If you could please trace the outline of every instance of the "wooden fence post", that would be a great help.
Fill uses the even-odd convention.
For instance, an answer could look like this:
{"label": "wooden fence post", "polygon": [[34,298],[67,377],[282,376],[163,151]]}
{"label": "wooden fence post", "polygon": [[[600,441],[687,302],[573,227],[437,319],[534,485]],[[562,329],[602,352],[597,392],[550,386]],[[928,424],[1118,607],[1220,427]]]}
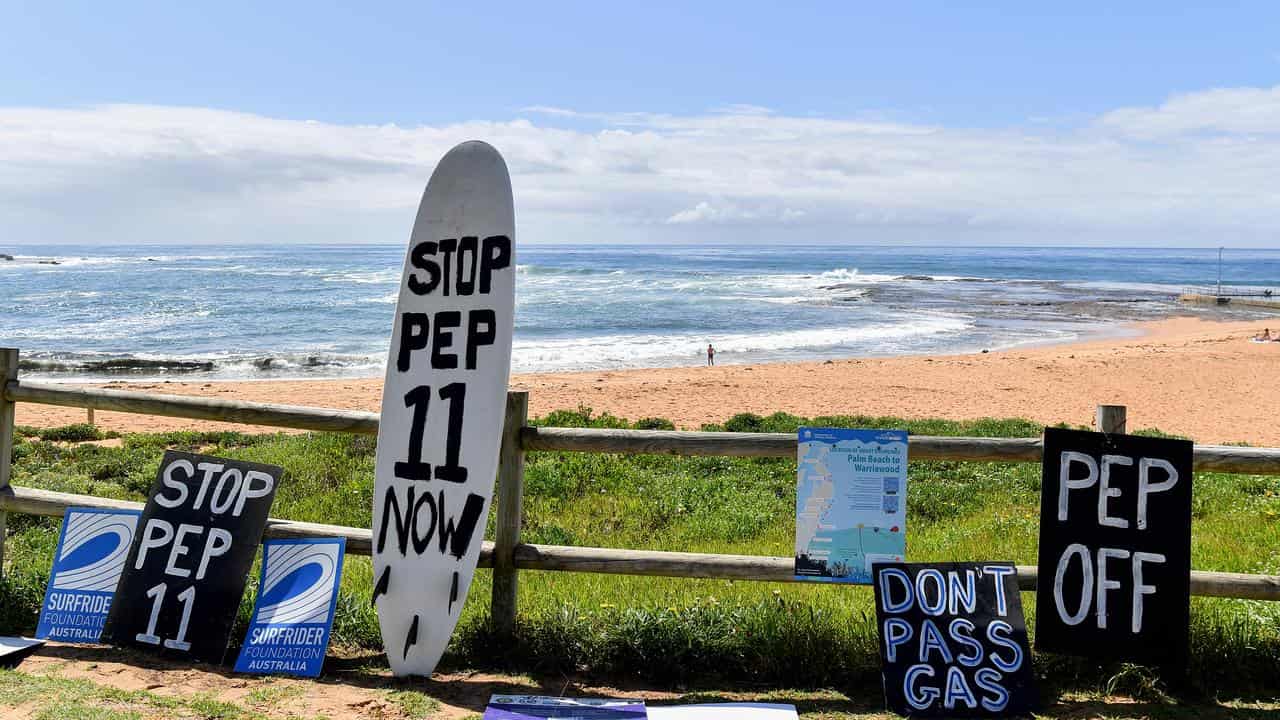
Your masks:
{"label": "wooden fence post", "polygon": [[524,453],[520,441],[521,431],[528,419],[528,392],[508,392],[497,480],[497,504],[491,604],[491,615],[495,630],[501,636],[509,636],[514,633],[517,611],[518,580],[514,560],[514,547],[520,542],[523,491]]}
{"label": "wooden fence post", "polygon": [[[0,494],[11,494],[10,480],[15,428],[15,404],[5,398],[5,388],[9,382],[17,380],[19,352],[14,348],[0,348]],[[0,511],[0,577],[4,572],[5,543],[7,531],[7,517],[5,511]]]}
{"label": "wooden fence post", "polygon": [[1098,405],[1096,409],[1096,428],[1098,432],[1110,434],[1126,434],[1126,406],[1120,405]]}

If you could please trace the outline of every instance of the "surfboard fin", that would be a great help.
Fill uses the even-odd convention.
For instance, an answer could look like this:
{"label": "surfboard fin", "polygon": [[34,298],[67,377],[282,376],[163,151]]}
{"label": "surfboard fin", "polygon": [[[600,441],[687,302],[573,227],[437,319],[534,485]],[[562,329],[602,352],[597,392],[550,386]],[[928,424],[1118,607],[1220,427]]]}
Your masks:
{"label": "surfboard fin", "polygon": [[420,617],[416,613],[407,634],[404,648],[403,659],[407,659],[409,648],[417,643]]}
{"label": "surfboard fin", "polygon": [[389,584],[391,571],[391,567],[387,565],[379,578],[372,593],[371,605],[375,605],[379,596],[387,593],[389,589]]}

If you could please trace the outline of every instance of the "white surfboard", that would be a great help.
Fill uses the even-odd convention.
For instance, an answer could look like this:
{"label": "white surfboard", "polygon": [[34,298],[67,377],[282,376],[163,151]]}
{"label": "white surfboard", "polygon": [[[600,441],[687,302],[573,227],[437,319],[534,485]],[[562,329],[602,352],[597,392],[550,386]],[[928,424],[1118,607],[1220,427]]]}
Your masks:
{"label": "white surfboard", "polygon": [[515,246],[513,200],[507,168],[498,151],[483,142],[466,142],[447,152],[433,173],[420,203],[404,264],[387,367],[377,448],[373,513],[374,604],[377,610],[385,649],[395,675],[430,675],[447,646],[470,587],[480,551],[497,468],[508,383],[514,314]]}

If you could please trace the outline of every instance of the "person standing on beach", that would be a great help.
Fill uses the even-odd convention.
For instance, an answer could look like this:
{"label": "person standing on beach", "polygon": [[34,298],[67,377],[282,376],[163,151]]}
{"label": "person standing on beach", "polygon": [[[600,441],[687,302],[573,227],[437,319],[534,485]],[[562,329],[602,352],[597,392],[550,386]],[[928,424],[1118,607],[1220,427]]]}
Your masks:
{"label": "person standing on beach", "polygon": [[715,350],[710,342],[707,347],[707,362],[708,366],[714,366],[714,362]]}

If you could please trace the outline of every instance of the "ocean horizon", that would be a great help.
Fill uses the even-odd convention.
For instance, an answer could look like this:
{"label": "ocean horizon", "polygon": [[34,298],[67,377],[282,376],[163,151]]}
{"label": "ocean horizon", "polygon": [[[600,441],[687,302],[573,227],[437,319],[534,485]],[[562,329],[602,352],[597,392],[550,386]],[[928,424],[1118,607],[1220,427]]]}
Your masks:
{"label": "ocean horizon", "polygon": [[[517,249],[517,310],[512,372],[545,372],[695,365],[703,363],[708,342],[716,346],[718,363],[733,364],[996,350],[1116,334],[1125,323],[1189,315],[1215,319],[1262,319],[1276,315],[1254,309],[1180,305],[1176,296],[1187,289],[1213,287],[1218,273],[1217,249],[1074,248],[803,245],[785,247],[671,244],[561,245],[526,244]],[[0,261],[0,344],[21,349],[23,377],[75,381],[126,379],[236,380],[381,376],[390,333],[405,244],[243,246],[221,245],[12,246]],[[1222,267],[1224,290],[1240,293],[1280,288],[1280,250],[1246,249],[1225,252]]]}

